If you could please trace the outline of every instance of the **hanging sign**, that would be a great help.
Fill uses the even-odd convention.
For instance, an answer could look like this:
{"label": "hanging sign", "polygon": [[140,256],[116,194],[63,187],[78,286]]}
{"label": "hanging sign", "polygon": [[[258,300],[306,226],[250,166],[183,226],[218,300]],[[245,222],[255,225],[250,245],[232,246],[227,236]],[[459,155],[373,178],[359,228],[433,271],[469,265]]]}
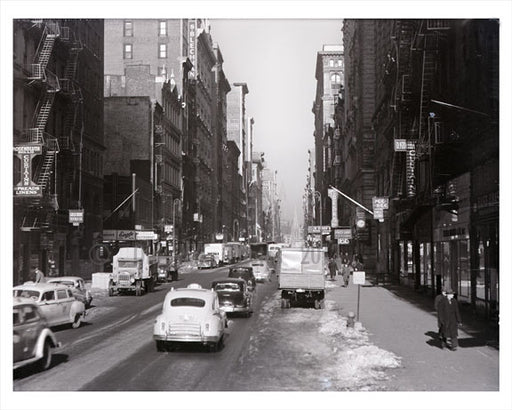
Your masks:
{"label": "hanging sign", "polygon": [[30,145],[13,146],[14,153],[21,160],[21,180],[14,188],[14,195],[18,197],[42,197],[42,187],[32,180],[32,161],[35,156],[42,154],[42,144],[32,144]]}

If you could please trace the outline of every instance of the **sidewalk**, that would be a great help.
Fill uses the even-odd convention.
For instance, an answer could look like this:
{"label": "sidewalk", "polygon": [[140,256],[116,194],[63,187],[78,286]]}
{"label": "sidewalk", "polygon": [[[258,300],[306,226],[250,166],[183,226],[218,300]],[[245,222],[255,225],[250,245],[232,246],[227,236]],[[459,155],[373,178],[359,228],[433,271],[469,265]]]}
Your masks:
{"label": "sidewalk", "polygon": [[[397,285],[373,286],[368,280],[365,285],[360,285],[359,321],[368,332],[374,344],[401,357],[402,367],[390,371],[390,378],[387,383],[387,389],[391,391],[499,391],[499,356],[498,331],[481,319],[473,316],[465,307],[461,307],[463,326],[459,331],[459,349],[455,351],[441,349],[437,339],[437,318],[433,306],[433,299],[427,295],[418,293],[409,288]],[[327,291],[326,298],[335,301],[340,308],[342,316],[347,316],[350,311],[357,315],[358,286],[351,283],[347,288],[341,287],[341,279],[339,275],[334,282],[327,280]]]}

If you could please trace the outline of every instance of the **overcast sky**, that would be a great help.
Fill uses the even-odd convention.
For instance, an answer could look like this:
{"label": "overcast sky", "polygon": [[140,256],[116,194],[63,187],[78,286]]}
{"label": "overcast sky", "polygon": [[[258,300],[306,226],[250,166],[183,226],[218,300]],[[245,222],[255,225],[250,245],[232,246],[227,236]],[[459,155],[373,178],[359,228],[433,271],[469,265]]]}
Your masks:
{"label": "overcast sky", "polygon": [[317,52],[322,50],[322,44],[341,44],[342,40],[341,32],[342,20],[310,19],[211,19],[210,24],[213,41],[218,43],[224,58],[224,70],[230,83],[237,82],[246,82],[250,93],[246,96],[247,106],[247,115],[254,118],[254,151],[264,151],[266,166],[276,171],[282,202],[282,218],[292,219],[295,207],[300,218],[302,210],[302,197],[306,183],[307,167],[307,149],[314,149],[314,117],[312,109],[316,91],[315,69]]}

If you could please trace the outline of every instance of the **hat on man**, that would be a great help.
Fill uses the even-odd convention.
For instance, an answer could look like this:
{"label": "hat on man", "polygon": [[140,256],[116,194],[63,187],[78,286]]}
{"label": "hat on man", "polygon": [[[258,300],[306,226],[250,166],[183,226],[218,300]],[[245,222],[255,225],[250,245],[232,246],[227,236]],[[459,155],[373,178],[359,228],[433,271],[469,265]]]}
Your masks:
{"label": "hat on man", "polygon": [[445,290],[446,294],[454,294],[453,290],[450,288],[448,288]]}

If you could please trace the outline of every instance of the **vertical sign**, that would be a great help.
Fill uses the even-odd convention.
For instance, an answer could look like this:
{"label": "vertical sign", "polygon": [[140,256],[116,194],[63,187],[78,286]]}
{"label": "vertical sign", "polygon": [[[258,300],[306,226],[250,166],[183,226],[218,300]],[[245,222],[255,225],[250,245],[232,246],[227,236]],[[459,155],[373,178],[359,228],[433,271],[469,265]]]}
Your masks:
{"label": "vertical sign", "polygon": [[338,210],[337,212],[338,206],[337,207],[338,201],[338,192],[332,189],[328,189],[328,195],[331,199],[332,212],[331,227],[335,227],[339,226],[338,215]]}
{"label": "vertical sign", "polygon": [[406,165],[406,175],[407,197],[411,198],[416,195],[415,172],[415,166],[416,152],[415,147],[417,142],[413,140],[407,140]]}
{"label": "vertical sign", "polygon": [[189,19],[188,22],[189,22],[188,27],[188,35],[189,57],[192,64],[192,68],[190,72],[195,78],[196,53],[196,20],[194,19]]}
{"label": "vertical sign", "polygon": [[38,144],[33,145],[29,145],[15,146],[14,149],[15,155],[21,160],[21,180],[14,188],[14,195],[19,197],[24,196],[24,197],[31,196],[31,197],[38,196],[36,197],[42,196],[42,191],[40,186],[32,180],[32,161],[35,156],[42,154],[42,145]]}

